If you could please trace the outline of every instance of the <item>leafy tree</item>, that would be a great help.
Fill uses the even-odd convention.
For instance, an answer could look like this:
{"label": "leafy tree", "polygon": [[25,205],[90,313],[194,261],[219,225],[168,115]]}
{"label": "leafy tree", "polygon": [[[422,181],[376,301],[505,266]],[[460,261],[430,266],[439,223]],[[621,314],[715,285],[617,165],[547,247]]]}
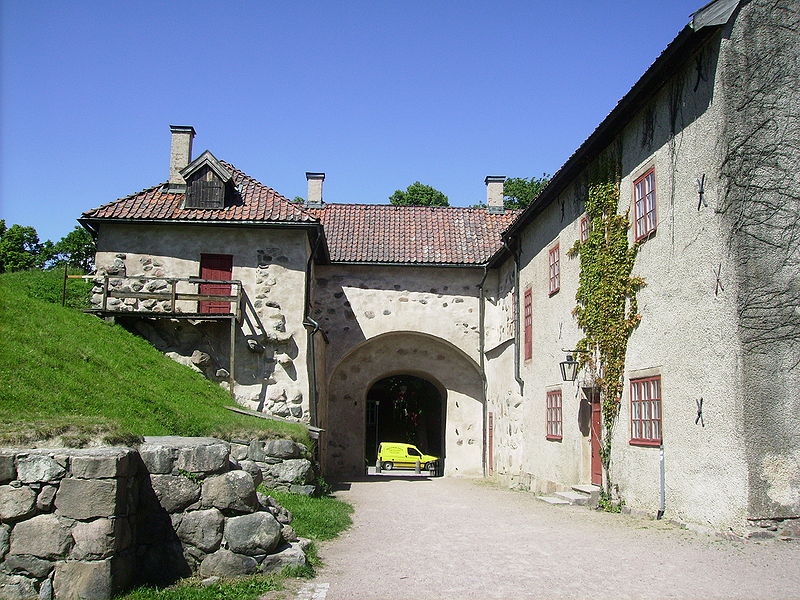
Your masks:
{"label": "leafy tree", "polygon": [[15,224],[7,228],[4,220],[0,220],[0,272],[7,272],[25,270],[40,266],[39,257],[42,246],[35,228],[27,226],[22,226]]}
{"label": "leafy tree", "polygon": [[505,181],[504,186],[504,207],[507,209],[524,209],[532,202],[549,182],[551,177],[547,174],[543,174],[541,177],[519,178],[510,178]]}
{"label": "leafy tree", "polygon": [[406,191],[400,190],[396,190],[389,198],[392,205],[401,206],[449,206],[449,202],[446,195],[432,187],[421,183],[417,181],[407,187]]}
{"label": "leafy tree", "polygon": [[[96,244],[90,233],[84,228],[76,225],[75,228],[55,244],[51,244],[51,256],[46,260],[54,260],[58,264],[66,263],[71,267],[87,272],[92,268],[96,251]],[[43,245],[42,254],[46,253],[48,241]]]}

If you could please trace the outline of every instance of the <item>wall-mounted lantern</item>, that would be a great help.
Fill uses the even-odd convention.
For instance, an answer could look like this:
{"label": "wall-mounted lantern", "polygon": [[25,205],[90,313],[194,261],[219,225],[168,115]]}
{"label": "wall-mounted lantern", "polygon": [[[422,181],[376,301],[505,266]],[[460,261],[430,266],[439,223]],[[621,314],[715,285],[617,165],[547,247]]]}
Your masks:
{"label": "wall-mounted lantern", "polygon": [[568,382],[572,382],[576,379],[579,363],[573,356],[576,353],[587,353],[590,351],[584,350],[566,350],[562,349],[562,351],[567,353],[566,360],[559,363],[563,381]]}

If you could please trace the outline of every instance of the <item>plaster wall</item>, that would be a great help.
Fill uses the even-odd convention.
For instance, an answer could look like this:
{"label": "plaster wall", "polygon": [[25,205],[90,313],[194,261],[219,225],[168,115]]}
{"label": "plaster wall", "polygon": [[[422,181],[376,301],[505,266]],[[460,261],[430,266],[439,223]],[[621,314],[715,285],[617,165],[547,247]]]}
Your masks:
{"label": "plaster wall", "polygon": [[[200,277],[200,253],[229,254],[233,256],[233,279],[242,281],[245,296],[242,321],[237,324],[235,384],[236,400],[245,407],[307,421],[309,417],[309,386],[306,354],[307,336],[303,326],[305,271],[310,249],[304,230],[280,228],[217,227],[197,225],[104,224],[100,227],[96,260],[99,274],[110,272],[129,277]],[[184,363],[195,348],[211,355],[213,364],[208,374],[213,378],[219,368],[229,369],[229,328],[227,322],[221,325],[198,322],[159,320],[150,319],[140,331],[162,350]],[[124,318],[144,308],[137,304],[123,304],[116,305]],[[177,308],[184,312],[197,312],[196,302],[185,302]],[[187,285],[184,291],[196,293],[197,287]]]}
{"label": "plaster wall", "polygon": [[482,268],[345,265],[317,265],[315,272],[312,315],[320,324],[330,339],[327,361],[330,369],[334,369],[342,357],[364,341],[392,331],[419,331],[449,342],[469,356],[473,361],[478,362],[479,338],[479,284],[483,274]]}
{"label": "plaster wall", "polygon": [[[611,476],[628,506],[654,514],[659,509],[659,448],[630,446],[630,378],[659,374],[662,381],[663,430],[666,474],[666,508],[668,516],[721,528],[742,528],[746,514],[748,486],[741,425],[742,399],[738,383],[741,375],[735,298],[737,285],[720,218],[714,209],[721,192],[716,145],[721,117],[714,95],[720,79],[716,67],[719,38],[715,38],[644,107],[607,151],[618,156],[621,164],[620,211],[630,210],[634,181],[651,167],[655,168],[658,220],[657,232],[642,243],[632,272],[648,282],[638,295],[642,321],[631,337],[626,358],[626,382],[621,411],[613,435]],[[520,296],[530,285],[533,297],[533,359],[522,363],[525,444],[520,453],[521,470],[530,473],[533,488],[590,482],[590,455],[587,406],[579,389],[590,382],[563,383],[558,368],[565,348],[573,348],[582,335],[572,316],[579,275],[579,259],[566,256],[578,237],[589,175],[585,171],[524,231],[521,242]],[[563,440],[545,440],[546,392],[557,388],[563,392]],[[551,295],[548,285],[548,251],[558,243],[560,250],[560,289]],[[508,361],[489,360],[489,380],[508,377]],[[697,179],[705,175],[705,205],[698,206]],[[694,423],[701,396],[705,426]]]}
{"label": "plaster wall", "polygon": [[325,416],[320,426],[327,430],[323,447],[325,472],[331,475],[348,476],[365,474],[365,455],[366,400],[368,391],[374,383],[385,377],[402,374],[420,377],[433,383],[440,391],[446,411],[444,419],[445,437],[445,475],[482,475],[483,426],[483,384],[478,367],[471,358],[450,343],[430,335],[413,332],[394,332],[375,337],[356,348],[342,360],[332,372],[328,385],[327,405],[321,415]]}

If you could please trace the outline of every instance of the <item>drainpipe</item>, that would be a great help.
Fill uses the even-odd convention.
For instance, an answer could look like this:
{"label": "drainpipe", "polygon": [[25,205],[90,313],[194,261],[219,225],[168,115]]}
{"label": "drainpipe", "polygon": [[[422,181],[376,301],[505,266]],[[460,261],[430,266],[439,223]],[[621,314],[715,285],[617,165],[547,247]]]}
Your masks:
{"label": "drainpipe", "polygon": [[316,357],[315,336],[320,330],[320,326],[315,320],[310,317],[310,306],[311,298],[310,294],[311,282],[311,271],[312,263],[322,239],[321,231],[318,231],[318,235],[313,246],[308,259],[305,272],[305,293],[303,326],[307,329],[307,350],[310,354],[309,392],[311,396],[309,400],[310,418],[311,425],[318,426],[317,417],[317,408],[318,398],[316,376]]}
{"label": "drainpipe", "polygon": [[665,512],[665,457],[663,439],[660,448],[660,507],[656,517],[656,519],[661,519]]}
{"label": "drainpipe", "polygon": [[521,377],[520,354],[520,318],[519,301],[520,297],[519,290],[520,269],[519,264],[519,243],[516,251],[512,250],[507,240],[503,240],[503,246],[512,254],[514,261],[514,290],[513,297],[515,302],[514,311],[515,340],[514,361],[515,378],[520,388],[520,393],[522,393],[524,388],[524,382]]}
{"label": "drainpipe", "polygon": [[485,360],[484,356],[485,344],[485,299],[484,284],[488,274],[488,263],[484,266],[483,275],[478,285],[479,293],[479,356],[480,372],[482,380],[483,392],[483,402],[482,406],[483,422],[483,436],[482,469],[484,479],[487,475],[487,463],[488,459],[487,455],[488,439],[487,425],[488,415],[488,384],[485,369]]}

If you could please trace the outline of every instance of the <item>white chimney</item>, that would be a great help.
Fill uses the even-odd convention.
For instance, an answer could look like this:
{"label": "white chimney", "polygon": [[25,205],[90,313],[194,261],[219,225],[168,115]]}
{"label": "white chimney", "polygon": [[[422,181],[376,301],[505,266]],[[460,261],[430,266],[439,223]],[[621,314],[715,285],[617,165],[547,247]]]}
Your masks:
{"label": "white chimney", "polygon": [[490,213],[496,213],[501,214],[505,212],[503,199],[504,195],[503,192],[505,176],[487,176],[485,179],[487,194],[487,211]]}
{"label": "white chimney", "polygon": [[180,174],[180,170],[186,167],[192,160],[192,145],[193,139],[196,133],[192,126],[182,126],[170,125],[171,136],[170,169],[168,185],[169,188],[180,188],[186,184],[185,180]]}
{"label": "white chimney", "polygon": [[306,176],[308,185],[307,198],[304,206],[313,207],[320,207],[323,205],[322,196],[322,188],[325,177],[325,173],[310,172],[306,172]]}

